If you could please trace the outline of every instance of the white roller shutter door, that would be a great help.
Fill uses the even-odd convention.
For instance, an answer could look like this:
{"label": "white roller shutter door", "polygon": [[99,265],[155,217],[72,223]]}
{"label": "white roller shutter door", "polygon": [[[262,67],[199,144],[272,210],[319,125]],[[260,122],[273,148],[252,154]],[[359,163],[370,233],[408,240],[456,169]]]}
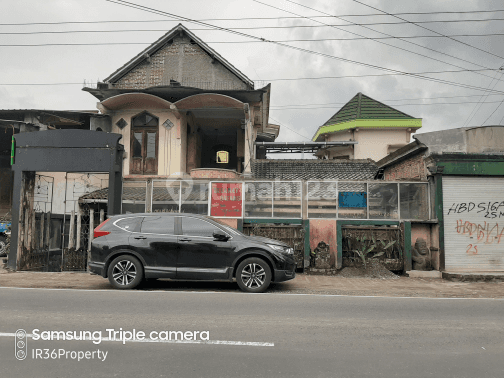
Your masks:
{"label": "white roller shutter door", "polygon": [[472,177],[453,177],[443,176],[443,204],[445,243],[445,271],[468,271],[479,272],[504,271],[504,178]]}

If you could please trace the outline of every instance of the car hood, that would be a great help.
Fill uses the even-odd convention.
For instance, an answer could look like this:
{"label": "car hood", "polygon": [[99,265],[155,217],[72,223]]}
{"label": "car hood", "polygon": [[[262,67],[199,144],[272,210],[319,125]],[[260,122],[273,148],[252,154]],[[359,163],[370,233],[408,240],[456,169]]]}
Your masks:
{"label": "car hood", "polygon": [[260,242],[268,244],[280,245],[282,246],[289,247],[286,243],[276,240],[268,238],[256,236],[245,236],[249,239]]}

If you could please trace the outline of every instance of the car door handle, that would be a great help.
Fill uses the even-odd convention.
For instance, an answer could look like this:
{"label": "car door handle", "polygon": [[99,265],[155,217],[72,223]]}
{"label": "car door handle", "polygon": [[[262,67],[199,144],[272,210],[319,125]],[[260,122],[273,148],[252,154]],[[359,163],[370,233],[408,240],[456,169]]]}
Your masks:
{"label": "car door handle", "polygon": [[183,239],[179,239],[180,242],[188,242],[192,240],[190,239],[185,238]]}
{"label": "car door handle", "polygon": [[143,236],[136,236],[138,237],[134,237],[134,239],[141,240],[147,239],[147,237]]}

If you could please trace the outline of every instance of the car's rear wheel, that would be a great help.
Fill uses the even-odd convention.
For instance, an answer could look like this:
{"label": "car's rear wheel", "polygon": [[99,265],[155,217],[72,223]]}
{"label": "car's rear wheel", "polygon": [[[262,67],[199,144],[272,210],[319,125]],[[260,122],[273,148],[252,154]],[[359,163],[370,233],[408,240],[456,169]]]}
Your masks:
{"label": "car's rear wheel", "polygon": [[265,291],[269,287],[271,280],[271,270],[267,262],[260,258],[252,257],[244,260],[239,264],[236,273],[237,284],[242,291],[254,293],[260,293]]}
{"label": "car's rear wheel", "polygon": [[131,289],[137,287],[142,282],[143,276],[143,267],[139,260],[133,256],[129,255],[123,255],[114,259],[109,265],[108,274],[109,281],[116,289]]}

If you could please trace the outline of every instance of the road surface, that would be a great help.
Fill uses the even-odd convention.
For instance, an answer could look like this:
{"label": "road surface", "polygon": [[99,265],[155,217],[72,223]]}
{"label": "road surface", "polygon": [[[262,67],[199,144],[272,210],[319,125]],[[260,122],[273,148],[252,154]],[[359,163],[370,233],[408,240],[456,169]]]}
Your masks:
{"label": "road surface", "polygon": [[[237,292],[101,291],[0,288],[0,377],[315,377],[504,377],[504,301],[496,299],[446,299],[325,296],[320,295],[248,294]],[[45,331],[95,331],[90,340],[42,340]],[[26,339],[27,356],[23,361],[15,359],[15,331],[22,328],[31,336]],[[145,340],[130,341],[109,340],[108,330],[145,332]],[[146,342],[149,337],[167,336],[170,331],[192,332],[183,335],[196,337],[196,341]],[[78,361],[78,352],[84,357]]]}

